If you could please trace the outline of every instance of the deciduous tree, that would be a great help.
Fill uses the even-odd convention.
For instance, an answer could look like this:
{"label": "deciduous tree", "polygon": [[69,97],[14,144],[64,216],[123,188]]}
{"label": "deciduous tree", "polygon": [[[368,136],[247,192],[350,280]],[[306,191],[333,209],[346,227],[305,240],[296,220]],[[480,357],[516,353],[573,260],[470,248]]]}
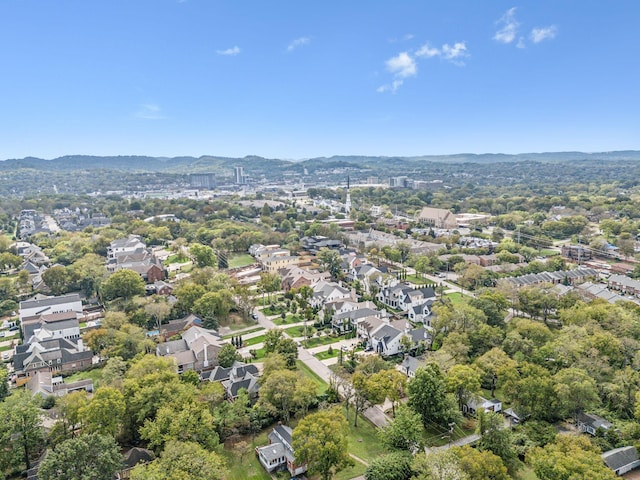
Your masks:
{"label": "deciduous tree", "polygon": [[293,431],[293,447],[296,453],[296,460],[299,464],[307,463],[308,471],[313,474],[319,474],[322,480],[329,480],[334,474],[353,463],[348,452],[347,432],[348,428],[347,420],[338,409],[331,410],[321,410],[302,419]]}

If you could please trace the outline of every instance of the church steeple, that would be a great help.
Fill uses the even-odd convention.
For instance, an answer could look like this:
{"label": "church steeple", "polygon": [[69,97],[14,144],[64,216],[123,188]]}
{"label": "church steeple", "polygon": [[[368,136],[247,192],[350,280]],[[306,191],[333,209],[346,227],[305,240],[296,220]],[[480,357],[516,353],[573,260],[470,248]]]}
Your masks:
{"label": "church steeple", "polygon": [[345,210],[347,219],[350,219],[351,204],[350,189],[350,178],[348,175],[347,180],[347,189],[345,205]]}

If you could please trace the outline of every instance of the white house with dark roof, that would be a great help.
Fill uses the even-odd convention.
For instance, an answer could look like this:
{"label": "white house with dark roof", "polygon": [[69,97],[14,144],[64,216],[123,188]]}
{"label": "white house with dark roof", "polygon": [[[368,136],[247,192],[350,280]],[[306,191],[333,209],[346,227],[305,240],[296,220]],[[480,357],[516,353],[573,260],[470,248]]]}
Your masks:
{"label": "white house with dark roof", "polygon": [[291,476],[297,476],[303,474],[307,469],[307,464],[299,465],[296,463],[295,454],[292,445],[292,429],[288,426],[278,424],[268,436],[269,441],[269,445],[261,447],[256,447],[256,453],[260,462],[266,470],[270,473],[280,469],[287,469]]}
{"label": "white house with dark roof", "polygon": [[62,312],[75,312],[81,316],[83,309],[82,302],[78,293],[67,294],[67,295],[48,297],[43,297],[36,299],[21,301],[19,305],[19,316],[21,323],[24,318],[29,317],[46,314],[54,314]]}
{"label": "white house with dark roof", "polygon": [[618,448],[605,452],[601,455],[605,463],[616,475],[620,476],[640,466],[640,461],[637,450],[634,446],[626,446],[624,447]]}
{"label": "white house with dark roof", "polygon": [[595,436],[598,430],[598,429],[606,431],[614,426],[605,419],[595,414],[585,413],[578,413],[576,417],[576,425],[578,429],[582,432],[592,434],[590,435]]}
{"label": "white house with dark roof", "polygon": [[310,306],[319,308],[326,303],[344,299],[356,300],[355,295],[352,291],[335,282],[321,281],[312,287],[314,292],[309,301]]}

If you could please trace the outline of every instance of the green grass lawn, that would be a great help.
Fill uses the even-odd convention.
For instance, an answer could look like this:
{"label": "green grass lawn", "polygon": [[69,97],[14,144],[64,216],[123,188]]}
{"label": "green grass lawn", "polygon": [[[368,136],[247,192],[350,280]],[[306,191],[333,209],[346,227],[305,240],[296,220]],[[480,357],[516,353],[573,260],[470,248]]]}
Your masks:
{"label": "green grass lawn", "polygon": [[[325,360],[331,358],[338,357],[340,350],[339,348],[334,348],[330,354],[328,350],[323,351],[315,353],[315,357],[321,360]],[[355,351],[357,352],[365,350],[361,347],[357,347]],[[347,356],[347,352],[346,351],[344,356],[345,360]]]}
{"label": "green grass lawn", "polygon": [[540,255],[546,257],[559,255],[559,252],[555,250],[549,249],[541,249],[540,251]]}
{"label": "green grass lawn", "polygon": [[328,335],[324,335],[320,337],[313,337],[309,339],[302,342],[306,348],[311,348],[324,345],[327,345],[338,342],[347,338],[345,335],[340,336],[336,337]]}
{"label": "green grass lawn", "polygon": [[446,298],[450,299],[453,305],[457,305],[460,304],[464,302],[464,297],[461,293],[457,292],[453,292],[455,293],[444,294]]}
{"label": "green grass lawn", "polygon": [[169,265],[167,264],[181,263],[185,263],[191,260],[188,256],[176,254],[173,254],[168,257],[164,262],[164,264]]}
{"label": "green grass lawn", "polygon": [[335,480],[348,480],[364,475],[367,467],[363,464],[354,460],[354,466],[343,470],[332,477]]}
{"label": "green grass lawn", "polygon": [[[290,327],[283,330],[292,337],[305,337],[305,329],[304,324],[300,326]],[[311,323],[306,326],[307,334],[315,334],[316,330]]]}
{"label": "green grass lawn", "polygon": [[349,426],[348,442],[349,444],[349,452],[366,462],[370,462],[377,457],[388,452],[381,444],[377,435],[377,428],[366,419],[362,417],[358,417],[358,426],[354,428],[354,409],[350,407],[348,416]]}
{"label": "green grass lawn", "polygon": [[231,337],[238,336],[243,336],[248,334],[264,330],[264,328],[262,327],[256,327],[239,333],[234,333],[226,335],[221,338],[226,339],[230,339]]}
{"label": "green grass lawn", "polygon": [[303,317],[297,314],[287,314],[284,320],[280,317],[272,319],[273,322],[277,325],[282,325],[302,322],[304,319]]}
{"label": "green grass lawn", "polygon": [[101,386],[102,377],[103,369],[101,368],[93,368],[95,369],[78,372],[70,376],[65,378],[65,383],[71,383],[77,381],[83,380],[92,379],[94,384],[94,388]]}
{"label": "green grass lawn", "polygon": [[228,262],[228,268],[238,268],[247,266],[251,265],[256,262],[253,257],[248,254],[236,254],[229,257]]}
{"label": "green grass lawn", "polygon": [[317,386],[317,394],[324,394],[326,390],[327,386],[326,382],[321,378],[306,365],[302,361],[298,360],[296,363],[298,371],[302,373],[306,377],[313,381]]}
{"label": "green grass lawn", "polygon": [[265,337],[265,335],[261,335],[256,337],[245,339],[243,339],[243,347],[255,345],[263,342]]}
{"label": "green grass lawn", "polygon": [[407,275],[405,281],[420,285],[426,285],[434,283],[430,280],[426,278],[419,275]]}
{"label": "green grass lawn", "polygon": [[287,314],[286,306],[282,305],[270,305],[265,308],[261,309],[262,313],[266,316],[268,316],[279,315],[283,313]]}
{"label": "green grass lawn", "polygon": [[251,447],[250,451],[245,454],[241,462],[238,455],[233,449],[231,445],[225,444],[222,454],[226,460],[229,473],[225,478],[228,480],[270,480],[271,476],[264,470],[257,457],[254,450],[256,446],[263,446],[268,444],[267,434],[272,430],[269,428],[262,432],[253,439],[249,436],[243,437],[242,440],[248,443]]}

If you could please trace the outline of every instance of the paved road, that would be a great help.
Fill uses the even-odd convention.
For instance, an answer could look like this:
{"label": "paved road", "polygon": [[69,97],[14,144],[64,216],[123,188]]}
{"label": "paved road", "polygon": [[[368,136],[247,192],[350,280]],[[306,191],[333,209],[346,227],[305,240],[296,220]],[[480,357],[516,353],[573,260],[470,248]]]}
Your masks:
{"label": "paved road", "polygon": [[[305,347],[298,346],[298,358],[328,384],[333,373],[328,366],[311,354]],[[380,407],[376,405],[363,412],[363,416],[373,423],[377,427],[381,428],[387,425],[390,420]],[[258,323],[266,329],[277,328],[285,328],[289,326],[277,326],[261,312],[256,310]],[[284,331],[285,336],[289,337]],[[250,348],[256,348],[255,345]]]}

